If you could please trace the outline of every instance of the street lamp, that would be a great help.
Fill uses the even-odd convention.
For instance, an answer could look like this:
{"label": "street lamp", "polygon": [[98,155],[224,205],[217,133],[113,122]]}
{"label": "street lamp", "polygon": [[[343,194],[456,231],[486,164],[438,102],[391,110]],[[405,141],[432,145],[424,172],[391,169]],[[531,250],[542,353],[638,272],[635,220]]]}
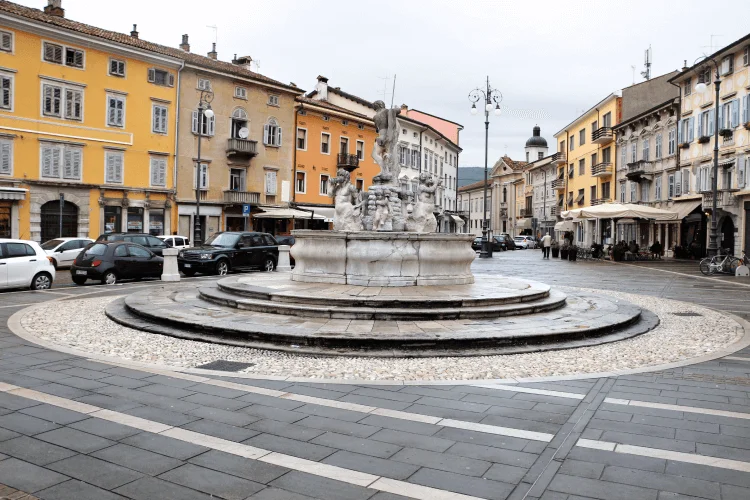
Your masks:
{"label": "street lamp", "polygon": [[712,197],[711,225],[710,228],[708,250],[708,257],[716,256],[718,252],[718,216],[717,212],[719,144],[718,141],[719,131],[720,87],[721,83],[719,65],[716,60],[708,56],[703,57],[704,64],[701,68],[701,77],[696,87],[697,91],[702,92],[707,89],[707,82],[702,81],[706,70],[710,70],[710,63],[713,64],[715,71],[715,82],[714,80],[715,91],[714,139],[713,160]]}
{"label": "street lamp", "polygon": [[210,105],[215,95],[209,90],[201,90],[198,109],[197,136],[198,134],[196,178],[196,213],[194,223],[194,245],[199,246],[203,241],[201,229],[200,214],[201,173],[202,169],[201,158],[201,140],[204,128],[209,131],[209,123],[214,117],[214,113]]}
{"label": "street lamp", "polygon": [[500,104],[502,100],[502,94],[497,90],[490,87],[488,76],[485,89],[477,88],[471,91],[468,97],[472,104],[470,112],[475,116],[478,112],[477,103],[480,101],[485,104],[484,108],[485,120],[485,151],[483,209],[482,246],[479,257],[482,258],[488,258],[492,257],[492,248],[488,239],[487,197],[488,165],[488,141],[489,115],[493,110],[498,117],[501,113]]}

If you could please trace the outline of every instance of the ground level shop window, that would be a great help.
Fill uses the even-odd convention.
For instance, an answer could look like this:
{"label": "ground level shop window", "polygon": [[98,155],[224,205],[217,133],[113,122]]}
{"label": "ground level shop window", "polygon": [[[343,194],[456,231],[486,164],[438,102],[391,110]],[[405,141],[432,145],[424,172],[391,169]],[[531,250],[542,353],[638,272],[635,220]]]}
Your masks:
{"label": "ground level shop window", "polygon": [[116,232],[121,231],[122,225],[122,208],[118,206],[104,206],[104,233]]}
{"label": "ground level shop window", "polygon": [[164,222],[165,218],[163,209],[153,209],[149,211],[149,234],[155,236],[164,235]]}
{"label": "ground level shop window", "polygon": [[127,233],[139,233],[143,232],[143,208],[137,207],[132,207],[127,209]]}
{"label": "ground level shop window", "polygon": [[0,238],[11,238],[12,230],[12,226],[11,209],[12,211],[11,203],[5,202],[0,201]]}

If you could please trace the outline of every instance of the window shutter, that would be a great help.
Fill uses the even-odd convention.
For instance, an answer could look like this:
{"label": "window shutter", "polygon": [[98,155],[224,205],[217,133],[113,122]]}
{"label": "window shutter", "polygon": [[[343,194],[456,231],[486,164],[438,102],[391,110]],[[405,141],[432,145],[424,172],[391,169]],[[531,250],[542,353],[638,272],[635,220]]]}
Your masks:
{"label": "window shutter", "polygon": [[682,174],[680,171],[676,171],[674,175],[675,195],[676,196],[680,196],[682,193],[682,189],[681,180]]}
{"label": "window shutter", "polygon": [[212,136],[214,136],[215,132],[215,115],[208,120],[208,131],[207,135]]}
{"label": "window shutter", "polygon": [[742,105],[741,103],[742,111],[742,119],[741,119],[743,124],[748,122],[748,95],[742,97]]}
{"label": "window shutter", "polygon": [[107,120],[109,125],[116,125],[116,100],[113,98],[108,98],[108,116]]}
{"label": "window shutter", "polygon": [[83,67],[84,54],[83,51],[76,50],[74,53],[74,65],[77,67]]}
{"label": "window shutter", "polygon": [[731,128],[735,128],[739,126],[739,103],[740,103],[739,99],[735,99],[731,101]]}
{"label": "window shutter", "polygon": [[193,111],[192,114],[192,131],[194,134],[198,134],[199,126],[198,111]]}
{"label": "window shutter", "polygon": [[688,142],[692,142],[694,140],[695,124],[695,117],[691,117],[689,120],[689,138]]}
{"label": "window shutter", "polygon": [[109,183],[116,182],[115,163],[115,153],[106,153],[106,177],[105,181]]}
{"label": "window shutter", "polygon": [[266,145],[270,144],[269,137],[269,126],[270,125],[266,124],[264,126],[264,137],[263,141]]}
{"label": "window shutter", "polygon": [[1,77],[2,93],[1,99],[0,106],[4,108],[11,108],[12,92],[12,85],[10,77],[3,76]]}
{"label": "window shutter", "polygon": [[175,83],[175,78],[173,74],[169,72],[168,77],[168,86],[173,87]]}
{"label": "window shutter", "polygon": [[149,68],[148,71],[148,82],[155,82],[156,76],[156,70],[153,68]]}
{"label": "window shutter", "polygon": [[155,158],[151,158],[150,162],[151,178],[151,185],[154,186],[158,185],[158,162]]}
{"label": "window shutter", "polygon": [[116,107],[115,110],[116,111],[115,116],[115,124],[119,126],[124,126],[124,104],[125,104],[123,99],[116,99],[115,102]]}
{"label": "window shutter", "polygon": [[276,140],[275,145],[277,146],[281,146],[282,140],[282,128],[279,126],[277,126],[276,129]]}
{"label": "window shutter", "polygon": [[0,145],[0,174],[10,175],[12,170],[12,144],[8,141],[3,141]]}
{"label": "window shutter", "polygon": [[703,117],[705,114],[705,112],[699,116],[698,125],[698,137],[702,137],[704,135],[703,126],[702,128],[703,122]]}
{"label": "window shutter", "polygon": [[168,133],[168,110],[166,107],[162,107],[161,110],[161,127],[160,131],[164,133]]}
{"label": "window shutter", "polygon": [[73,109],[74,111],[73,95],[73,91],[66,88],[65,95],[65,117],[74,117]]}
{"label": "window shutter", "polygon": [[277,176],[275,171],[266,171],[266,194],[271,195],[276,195]]}
{"label": "window shutter", "polygon": [[67,179],[71,179],[73,176],[73,150],[66,148],[64,150],[63,176],[63,178]]}
{"label": "window shutter", "polygon": [[683,194],[688,194],[690,189],[690,174],[689,170],[684,170],[682,174],[682,190]]}
{"label": "window shutter", "polygon": [[723,110],[724,106],[722,105],[723,106],[719,106],[718,115],[718,123],[719,129],[722,129],[723,127]]}
{"label": "window shutter", "polygon": [[683,142],[682,135],[683,124],[683,120],[680,120],[678,123],[678,128],[677,126],[678,134],[678,142],[681,143]]}
{"label": "window shutter", "polygon": [[9,51],[13,50],[12,49],[12,34],[7,32],[3,32],[1,38],[2,50]]}

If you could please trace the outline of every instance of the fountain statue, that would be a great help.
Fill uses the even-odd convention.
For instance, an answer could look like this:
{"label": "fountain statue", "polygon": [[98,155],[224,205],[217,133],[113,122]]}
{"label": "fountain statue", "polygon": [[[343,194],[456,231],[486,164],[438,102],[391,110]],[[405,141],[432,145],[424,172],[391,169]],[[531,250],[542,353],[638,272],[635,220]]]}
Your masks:
{"label": "fountain statue", "polygon": [[362,230],[361,210],[363,203],[358,200],[359,194],[354,186],[350,183],[350,173],[344,169],[339,169],[336,177],[329,180],[331,195],[334,199],[335,208],[334,217],[334,227],[340,231],[358,231]]}
{"label": "fountain statue", "polygon": [[417,190],[417,199],[407,223],[407,227],[410,231],[414,231],[422,233],[431,233],[437,231],[437,222],[434,214],[435,200],[435,194],[438,188],[442,184],[442,180],[435,181],[431,174],[424,172],[419,175],[419,184]]}

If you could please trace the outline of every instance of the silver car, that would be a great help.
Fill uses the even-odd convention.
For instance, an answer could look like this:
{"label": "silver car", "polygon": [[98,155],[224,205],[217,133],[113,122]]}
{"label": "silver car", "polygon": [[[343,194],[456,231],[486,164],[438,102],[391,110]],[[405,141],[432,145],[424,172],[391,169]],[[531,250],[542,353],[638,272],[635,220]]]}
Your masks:
{"label": "silver car", "polygon": [[67,237],[63,238],[56,238],[43,243],[41,247],[50,259],[50,261],[56,269],[66,268],[71,266],[78,255],[88,244],[94,241],[89,238],[80,238]]}

